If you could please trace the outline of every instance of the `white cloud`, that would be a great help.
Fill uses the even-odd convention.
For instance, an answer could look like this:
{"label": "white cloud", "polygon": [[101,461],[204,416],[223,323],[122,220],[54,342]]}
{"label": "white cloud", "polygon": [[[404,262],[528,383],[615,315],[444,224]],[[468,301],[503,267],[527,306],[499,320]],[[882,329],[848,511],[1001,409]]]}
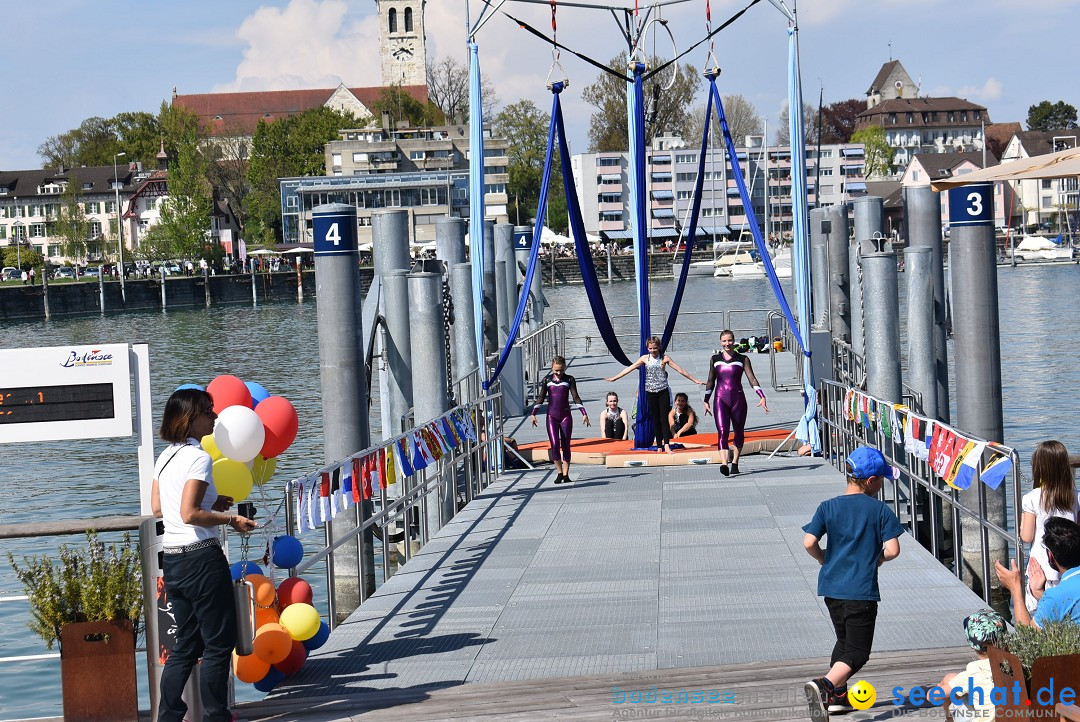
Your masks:
{"label": "white cloud", "polygon": [[351,86],[380,85],[378,20],[374,15],[350,22],[345,21],[349,5],[342,0],[291,0],[285,8],[261,7],[245,20],[237,31],[237,36],[246,46],[234,80],[215,87],[214,92],[293,89],[307,87],[335,87],[339,82]]}
{"label": "white cloud", "polygon": [[980,86],[969,85],[957,88],[946,85],[938,85],[928,92],[922,93],[931,97],[958,97],[973,101],[990,102],[1000,100],[1003,96],[1003,83],[992,75]]}

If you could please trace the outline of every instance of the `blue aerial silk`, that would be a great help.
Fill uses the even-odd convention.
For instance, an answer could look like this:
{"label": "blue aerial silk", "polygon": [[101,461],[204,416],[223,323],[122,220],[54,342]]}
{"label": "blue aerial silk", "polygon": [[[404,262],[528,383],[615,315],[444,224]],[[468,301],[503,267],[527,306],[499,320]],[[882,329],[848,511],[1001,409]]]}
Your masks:
{"label": "blue aerial silk", "polygon": [[484,152],[481,92],[481,75],[478,56],[478,45],[474,42],[469,42],[470,86],[470,154],[469,164],[470,174],[469,189],[470,215],[469,232],[471,248],[473,308],[478,368],[482,380],[486,373],[486,361],[484,351],[484,315],[483,311],[484,289],[484,225],[485,217],[484,194]]}
{"label": "blue aerial silk", "polygon": [[[629,150],[630,172],[630,203],[634,229],[634,261],[636,277],[638,281],[637,294],[639,317],[639,355],[647,354],[646,340],[651,336],[651,315],[648,276],[649,267],[648,252],[648,227],[646,219],[645,136],[643,77],[646,67],[644,63],[635,62],[633,66],[633,83],[628,85],[628,116],[630,137]],[[641,367],[638,374],[638,390],[636,423],[634,427],[634,448],[645,448],[650,446],[654,436],[653,424],[646,408],[645,381],[645,368]]]}
{"label": "blue aerial silk", "polygon": [[[565,143],[560,100],[560,93],[565,88],[565,83],[559,82],[552,85],[553,103],[549,126],[549,136],[536,219],[534,224],[531,250],[520,297],[514,317],[496,367],[490,379],[485,382],[485,389],[494,383],[504,366],[510,352],[516,341],[520,325],[523,319],[532,282],[536,271],[547,202],[556,132],[557,128],[561,140]],[[567,163],[568,154],[563,150],[563,165]]]}
{"label": "blue aerial silk", "polygon": [[793,269],[798,307],[800,344],[803,349],[804,412],[796,429],[796,438],[811,445],[813,453],[821,452],[820,430],[816,416],[817,406],[817,394],[809,348],[812,319],[811,310],[811,264],[808,221],[805,151],[805,141],[802,110],[803,106],[798,55],[798,40],[797,29],[794,24],[789,29],[789,134],[792,150],[793,250]]}

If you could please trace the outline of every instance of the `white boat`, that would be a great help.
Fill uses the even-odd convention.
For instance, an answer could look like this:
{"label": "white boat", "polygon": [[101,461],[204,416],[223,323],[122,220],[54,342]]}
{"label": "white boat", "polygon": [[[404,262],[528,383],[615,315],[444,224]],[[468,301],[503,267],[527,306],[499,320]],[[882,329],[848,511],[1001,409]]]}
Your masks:
{"label": "white boat", "polygon": [[[729,276],[733,278],[758,278],[765,277],[764,263],[755,260],[748,252],[724,257],[732,259],[724,266],[718,266],[714,275],[716,277]],[[792,274],[791,255],[790,248],[786,248],[771,259],[778,279],[790,279]]]}
{"label": "white boat", "polygon": [[1054,261],[1071,260],[1074,256],[1074,250],[1071,246],[1057,243],[1050,239],[1038,236],[1026,236],[1010,251],[1006,251],[1006,256],[1010,255],[1019,261]]}

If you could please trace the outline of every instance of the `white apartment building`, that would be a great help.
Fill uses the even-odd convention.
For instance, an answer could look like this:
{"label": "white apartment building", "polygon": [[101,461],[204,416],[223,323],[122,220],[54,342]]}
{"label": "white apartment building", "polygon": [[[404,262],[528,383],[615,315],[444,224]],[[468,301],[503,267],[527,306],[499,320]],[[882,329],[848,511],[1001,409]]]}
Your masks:
{"label": "white apartment building", "polygon": [[[1036,225],[1056,219],[1061,212],[1075,213],[1078,206],[1078,183],[1076,177],[1057,179],[1040,179],[1009,181],[1019,205],[1023,225]],[[1077,147],[1080,129],[1053,131],[1027,131],[1014,134],[1002,155],[1001,164]]]}

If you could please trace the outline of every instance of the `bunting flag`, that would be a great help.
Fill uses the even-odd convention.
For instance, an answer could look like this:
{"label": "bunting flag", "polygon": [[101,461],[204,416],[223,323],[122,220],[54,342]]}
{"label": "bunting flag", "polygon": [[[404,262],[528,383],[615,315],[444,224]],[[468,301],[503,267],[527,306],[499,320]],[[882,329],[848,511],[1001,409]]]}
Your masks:
{"label": "bunting flag", "polygon": [[460,440],[454,431],[446,416],[445,416],[440,419],[441,431],[451,448],[455,448],[460,444]]}
{"label": "bunting flag", "polygon": [[932,437],[934,429],[937,425],[935,421],[931,420],[924,420],[925,425],[924,438],[924,443],[921,447],[922,460],[929,460],[929,453],[932,442]]}
{"label": "bunting flag", "polygon": [[420,449],[420,441],[416,431],[406,435],[410,452],[413,469],[419,471],[426,469],[429,463],[428,458]]}
{"label": "bunting flag", "polygon": [[372,455],[364,457],[362,464],[362,489],[363,497],[366,501],[372,498],[372,480],[371,476],[372,470]]}
{"label": "bunting flag", "polygon": [[[361,459],[352,458],[352,479],[359,479],[360,477]],[[361,500],[361,492],[358,484],[354,482],[352,485],[351,493],[353,502],[358,504]]]}
{"label": "bunting flag", "polygon": [[384,477],[388,477],[388,484],[396,483],[398,479],[398,474],[395,463],[395,454],[392,446],[388,447],[384,447],[381,451],[384,462],[386,472]]}
{"label": "bunting flag", "polygon": [[387,476],[387,456],[385,447],[379,449],[378,454],[378,465],[379,485],[380,489],[385,490],[389,483],[393,483],[396,479],[391,479],[388,483]]}
{"label": "bunting flag", "polygon": [[414,476],[415,470],[412,465],[411,454],[411,449],[407,448],[407,437],[403,436],[396,441],[394,445],[394,449],[396,465],[400,474],[406,477]]}
{"label": "bunting flag", "polygon": [[951,486],[959,490],[966,490],[970,488],[971,484],[978,475],[978,468],[987,445],[986,442],[969,442],[960,456],[960,463],[956,465],[955,472],[951,480],[946,480]]}
{"label": "bunting flag", "polygon": [[906,429],[905,425],[907,416],[903,411],[907,408],[902,405],[897,404],[892,407],[890,424],[894,435],[894,443],[906,446]]}
{"label": "bunting flag", "polygon": [[[1011,456],[1002,452],[995,452],[995,457],[984,469],[980,477],[981,481],[992,489],[996,490],[1000,485],[1004,478],[1012,471],[1013,465],[1013,461]],[[991,448],[996,445],[987,445]]]}
{"label": "bunting flag", "polygon": [[319,506],[317,518],[320,526],[333,518],[331,511],[330,504],[331,482],[329,473],[325,472],[321,476],[321,480],[319,492]]}
{"label": "bunting flag", "polygon": [[[333,492],[331,502],[331,514],[332,518],[336,518],[337,514],[344,511],[348,508],[348,503],[347,499],[351,498],[351,494],[347,496],[344,491],[344,484],[337,484],[333,486]],[[335,473],[340,474],[340,470]]]}
{"label": "bunting flag", "polygon": [[318,479],[313,479],[309,480],[310,485],[308,489],[307,516],[309,529],[314,529],[319,526],[318,517],[318,488],[320,483]]}
{"label": "bunting flag", "polygon": [[442,455],[451,454],[452,448],[445,437],[438,421],[433,421],[428,427],[430,433],[435,439],[440,448]]}
{"label": "bunting flag", "polygon": [[910,455],[917,457],[917,445],[922,437],[920,433],[921,429],[920,419],[913,414],[909,414],[906,420],[904,432],[905,436],[905,451]]}
{"label": "bunting flag", "polygon": [[966,438],[946,427],[937,424],[931,452],[931,465],[937,475],[947,482],[953,476],[952,469],[957,459],[968,442]]}
{"label": "bunting flag", "polygon": [[892,409],[890,405],[884,404],[879,405],[879,412],[880,416],[879,421],[879,427],[881,428],[884,438],[891,439],[892,435],[891,417]]}
{"label": "bunting flag", "polygon": [[307,482],[302,482],[297,486],[296,509],[296,517],[298,521],[298,526],[301,533],[315,528],[310,523],[308,516],[308,506],[309,494],[305,484]]}
{"label": "bunting flag", "polygon": [[464,436],[471,442],[476,443],[478,439],[471,416],[467,411],[461,411],[456,418],[461,423]]}
{"label": "bunting flag", "polygon": [[418,433],[423,446],[427,450],[432,462],[437,462],[441,457],[443,453],[441,445],[431,430],[429,426],[425,426],[420,429]]}

